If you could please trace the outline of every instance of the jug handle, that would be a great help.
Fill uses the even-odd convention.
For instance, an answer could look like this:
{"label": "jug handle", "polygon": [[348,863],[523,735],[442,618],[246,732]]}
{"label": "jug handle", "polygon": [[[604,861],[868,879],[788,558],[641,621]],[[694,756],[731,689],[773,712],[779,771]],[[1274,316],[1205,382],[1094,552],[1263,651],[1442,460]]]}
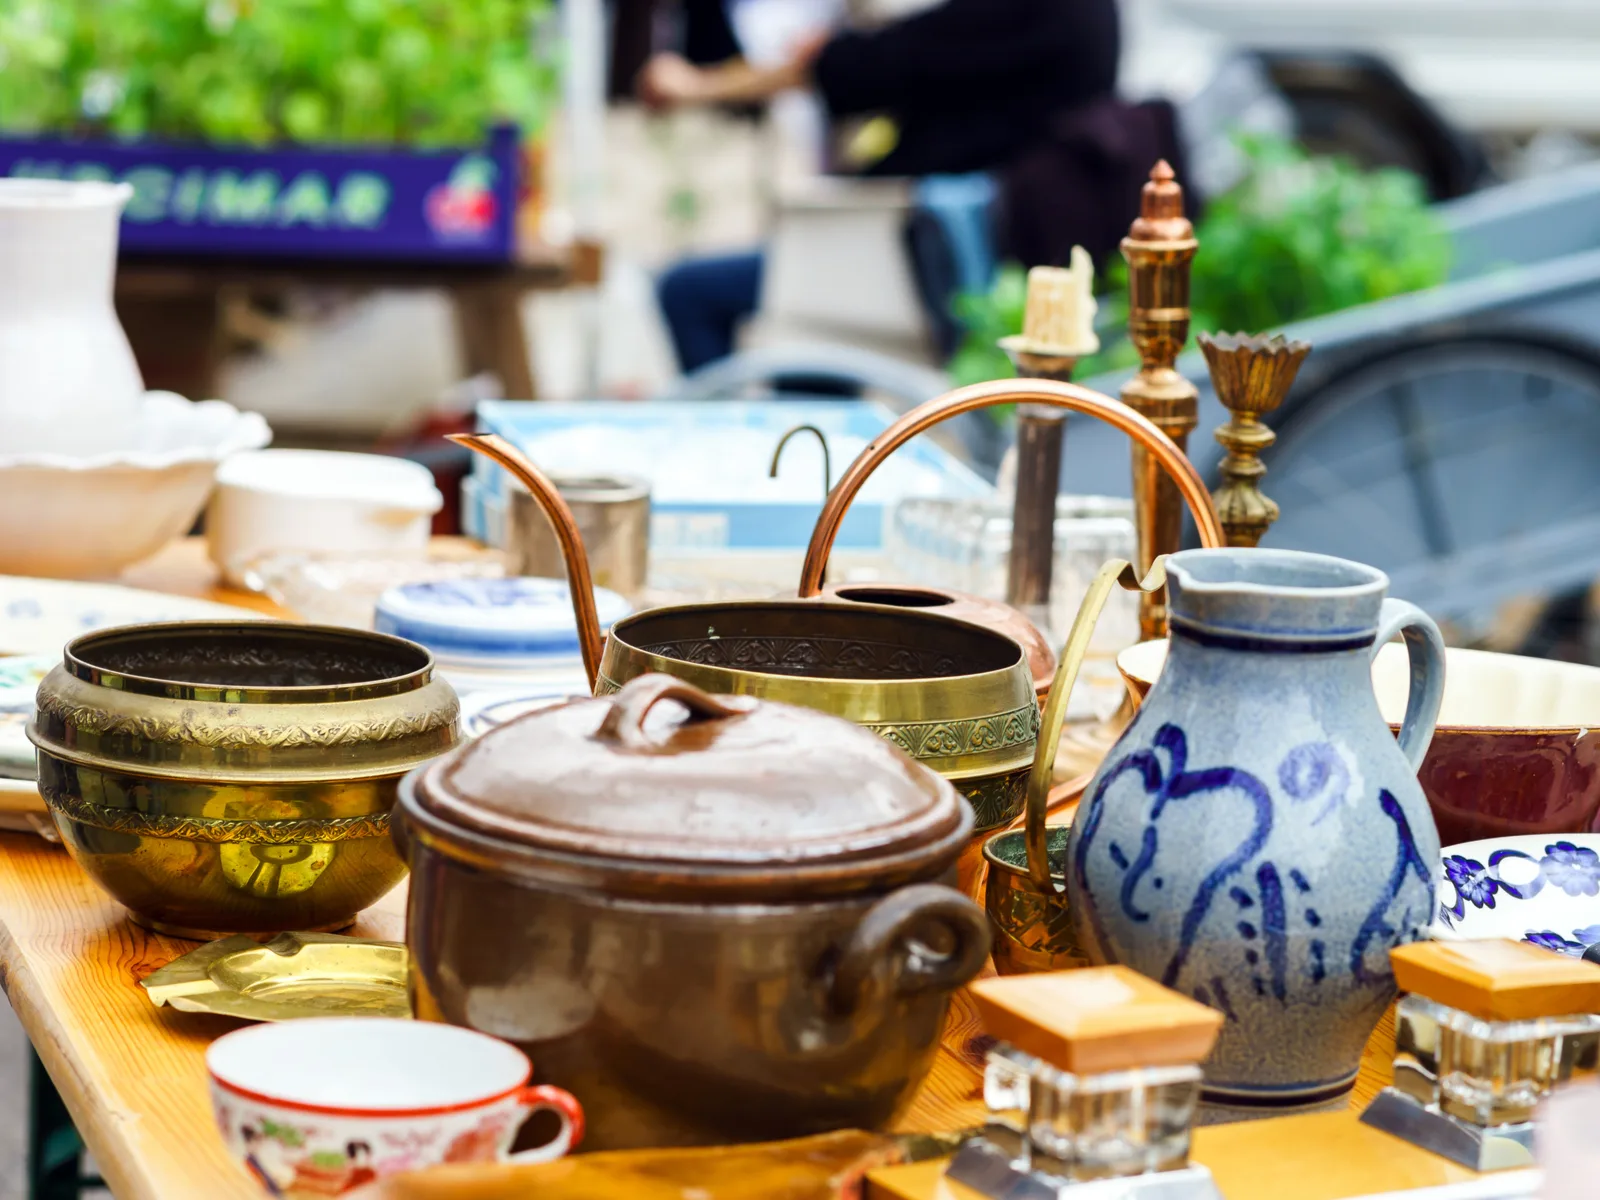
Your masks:
{"label": "jug handle", "polygon": [[1217,548],[1227,544],[1219,516],[1202,480],[1185,455],[1158,427],[1126,404],[1082,386],[1041,379],[1019,379],[977,384],[954,390],[911,409],[871,441],[854,460],[827,496],[809,543],[797,591],[799,597],[808,598],[819,594],[829,556],[844,516],[867,478],[902,444],[936,424],[966,412],[1002,404],[1035,403],[1087,414],[1114,426],[1149,451],[1179,491],[1195,521],[1202,547]]}
{"label": "jug handle", "polygon": [[1420,769],[1433,736],[1442,700],[1445,675],[1445,645],[1437,625],[1424,611],[1407,601],[1389,598],[1383,601],[1376,638],[1372,650],[1373,657],[1397,634],[1403,636],[1409,659],[1409,688],[1407,704],[1399,735],[1400,747],[1415,772]]}
{"label": "jug handle", "polygon": [[575,519],[553,483],[519,449],[497,434],[450,434],[447,439],[496,461],[526,486],[548,519],[559,544],[566,568],[583,664],[592,693],[598,678],[602,649],[602,638],[589,563]]}
{"label": "jug handle", "polygon": [[618,742],[627,749],[647,748],[652,744],[643,727],[647,714],[660,701],[670,699],[681,703],[689,711],[689,722],[744,716],[754,704],[748,698],[731,696],[714,696],[684,681],[662,673],[650,673],[631,680],[611,699],[609,708],[595,734],[597,738]]}
{"label": "jug handle", "polygon": [[[987,912],[950,886],[932,883],[917,883],[897,889],[876,902],[857,923],[832,971],[826,989],[832,1011],[844,1015],[859,1009],[870,989],[877,968],[892,953],[900,953],[903,959],[895,989],[898,993],[953,990],[975,977],[988,961],[992,936]],[[918,926],[926,924],[943,926],[955,943],[949,954],[929,955],[904,945]]]}
{"label": "jug handle", "polygon": [[1029,877],[1035,886],[1048,895],[1058,891],[1050,871],[1047,853],[1047,818],[1050,783],[1069,698],[1088,648],[1096,623],[1112,592],[1118,586],[1130,592],[1155,592],[1165,585],[1166,555],[1156,558],[1142,581],[1127,560],[1108,560],[1099,570],[1085,594],[1065,642],[1042,717],[1039,738],[1027,785],[1024,836]]}

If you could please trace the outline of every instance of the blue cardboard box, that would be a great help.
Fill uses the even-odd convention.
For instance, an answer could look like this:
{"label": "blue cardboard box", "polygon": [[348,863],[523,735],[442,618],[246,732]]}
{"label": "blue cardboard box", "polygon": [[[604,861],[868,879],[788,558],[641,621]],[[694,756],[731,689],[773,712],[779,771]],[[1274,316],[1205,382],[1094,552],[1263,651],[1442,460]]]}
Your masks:
{"label": "blue cardboard box", "polygon": [[[835,480],[863,447],[892,423],[895,414],[877,403],[851,400],[693,401],[483,402],[477,411],[479,429],[499,434],[523,449],[547,474],[626,474],[647,479],[652,487],[651,546],[657,550],[744,549],[793,549],[807,546],[824,497],[820,450],[813,438],[796,438],[786,448],[777,481],[766,477],[773,449],[786,431],[803,422],[821,429],[829,442]],[[881,548],[885,519],[894,501],[910,495],[973,499],[991,494],[993,487],[940,446],[923,436],[902,447],[869,479],[843,521],[835,545],[843,550]],[[478,455],[463,491],[463,524],[467,534],[500,545],[508,477],[501,467]]]}

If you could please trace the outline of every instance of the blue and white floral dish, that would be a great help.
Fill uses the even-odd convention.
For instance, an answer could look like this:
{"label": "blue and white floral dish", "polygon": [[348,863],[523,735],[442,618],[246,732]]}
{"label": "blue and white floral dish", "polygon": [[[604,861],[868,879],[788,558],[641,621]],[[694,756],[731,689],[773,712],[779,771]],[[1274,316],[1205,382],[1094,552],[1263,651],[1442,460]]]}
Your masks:
{"label": "blue and white floral dish", "polygon": [[565,703],[569,700],[588,696],[580,683],[575,687],[553,684],[479,691],[462,697],[460,721],[463,738],[474,738],[498,726],[523,715]]}
{"label": "blue and white floral dish", "polygon": [[1439,940],[1514,939],[1577,957],[1600,939],[1600,833],[1507,836],[1458,844],[1443,849],[1436,919],[1430,931]]}
{"label": "blue and white floral dish", "polygon": [[[382,593],[373,619],[376,631],[407,638],[428,647],[447,670],[452,664],[482,669],[536,669],[580,661],[579,640],[568,586],[565,580],[525,577],[438,580],[403,584]],[[613,591],[595,588],[595,601],[602,630],[632,612],[627,600]]]}
{"label": "blue and white floral dish", "polygon": [[0,779],[26,780],[31,784],[36,774],[34,751],[24,732],[35,711],[35,698],[39,682],[60,660],[59,655],[35,655],[30,656],[0,657]]}
{"label": "blue and white floral dish", "polygon": [[125,586],[40,578],[0,575],[0,655],[44,654],[59,656],[65,644],[84,634],[118,625],[180,620],[231,620],[264,619],[261,612],[189,597],[169,595]]}

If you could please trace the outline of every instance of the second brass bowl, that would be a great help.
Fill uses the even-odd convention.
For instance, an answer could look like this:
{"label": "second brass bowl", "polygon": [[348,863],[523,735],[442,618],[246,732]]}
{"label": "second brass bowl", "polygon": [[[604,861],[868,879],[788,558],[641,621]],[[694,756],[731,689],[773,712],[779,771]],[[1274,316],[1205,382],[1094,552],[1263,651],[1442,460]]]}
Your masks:
{"label": "second brass bowl", "polygon": [[713,694],[744,694],[824,711],[872,730],[953,783],[974,807],[977,834],[1004,826],[1020,813],[1040,726],[1033,679],[1018,642],[987,628],[922,611],[871,604],[788,600],[658,608],[618,620],[606,641],[595,691],[603,696],[643,673],[668,673]]}
{"label": "second brass bowl", "polygon": [[452,688],[435,677],[429,652],[401,639],[349,629],[244,621],[176,623],[115,628],[78,638],[39,687],[37,717],[27,732],[38,751],[39,788],[74,859],[141,924],[181,937],[340,929],[399,882],[406,869],[388,834],[399,777],[455,744],[459,706]]}
{"label": "second brass bowl", "polygon": [[[994,935],[992,956],[995,968],[1001,975],[1060,970],[1091,965],[1078,942],[1064,890],[1046,893],[1029,877],[1024,829],[1016,829],[992,837],[982,847],[988,869],[984,900]],[[1059,890],[1064,884],[1067,846],[1072,826],[1065,824],[1047,827],[1047,853],[1053,882]]]}

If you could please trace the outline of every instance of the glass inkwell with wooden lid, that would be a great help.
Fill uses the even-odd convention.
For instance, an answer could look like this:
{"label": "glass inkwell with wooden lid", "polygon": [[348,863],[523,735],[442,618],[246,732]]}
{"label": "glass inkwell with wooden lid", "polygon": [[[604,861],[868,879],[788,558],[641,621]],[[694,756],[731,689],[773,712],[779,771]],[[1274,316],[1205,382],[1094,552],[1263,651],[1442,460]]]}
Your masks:
{"label": "glass inkwell with wooden lid", "polygon": [[1394,1082],[1375,1098],[1360,1120],[1479,1172],[1532,1166],[1537,1104],[1576,1069],[1593,1069],[1600,1019],[1600,967],[1521,942],[1488,940],[1464,942],[1420,942],[1393,949],[1389,955],[1402,996],[1397,1007]]}
{"label": "glass inkwell with wooden lid", "polygon": [[1223,1019],[1221,1014],[1121,966],[988,978],[970,986],[989,1033],[999,1040],[989,1052],[984,1082],[987,1117],[982,1132],[967,1141],[952,1161],[946,1176],[986,1196],[1011,1200],[1221,1200],[1208,1169],[1189,1161],[1190,1134],[1201,1089],[1201,1062],[1210,1051]]}

